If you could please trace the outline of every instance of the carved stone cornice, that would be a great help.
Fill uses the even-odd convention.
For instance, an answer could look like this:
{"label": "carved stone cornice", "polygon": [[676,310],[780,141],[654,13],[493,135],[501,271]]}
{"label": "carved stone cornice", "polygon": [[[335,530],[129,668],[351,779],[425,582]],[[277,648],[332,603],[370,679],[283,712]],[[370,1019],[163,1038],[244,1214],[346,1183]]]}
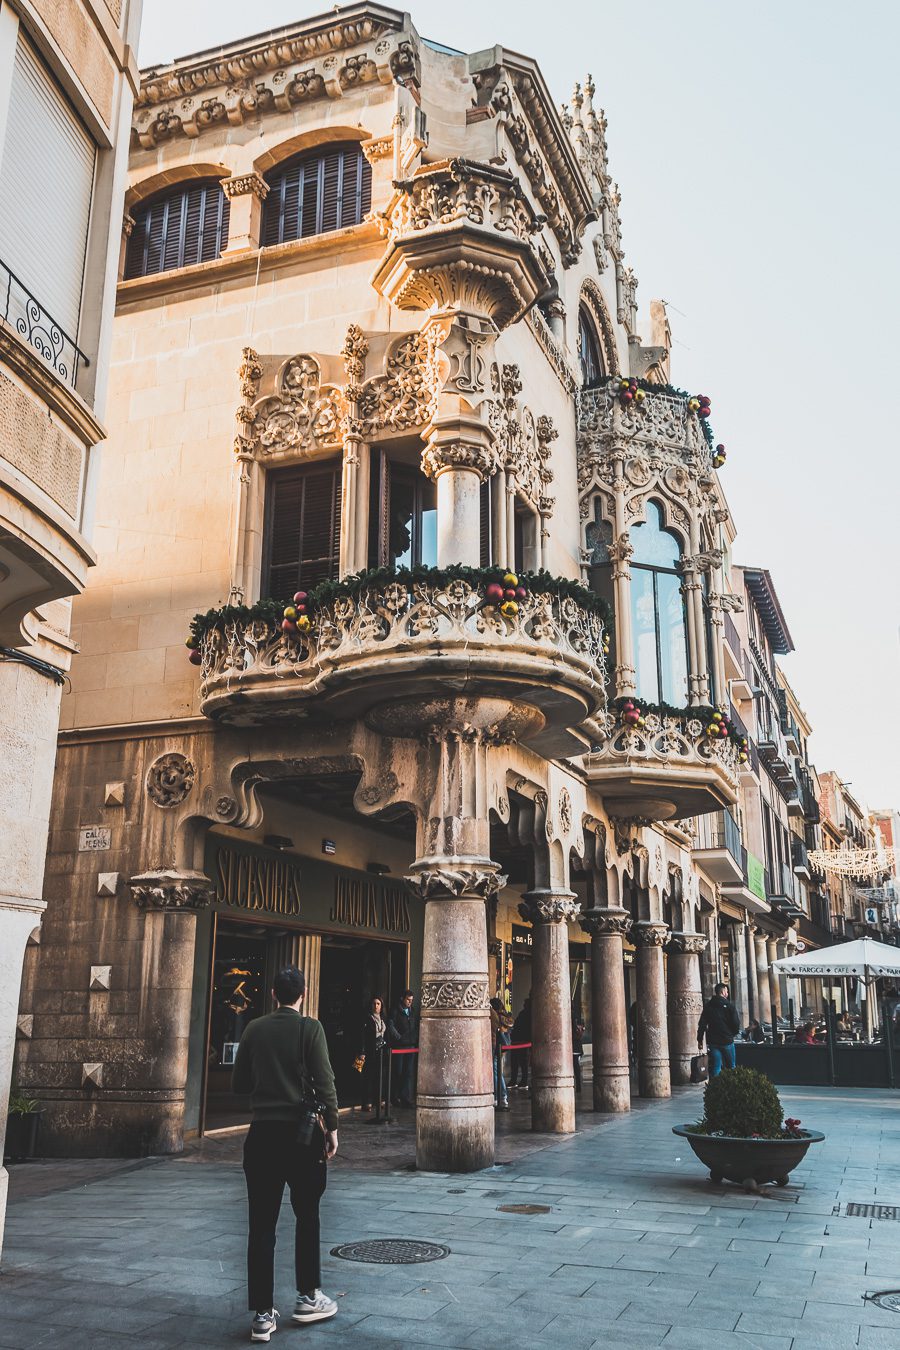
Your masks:
{"label": "carved stone cornice", "polygon": [[261,201],[265,200],[269,192],[269,186],[261,175],[256,171],[221,179],[220,184],[225,196],[231,199],[244,195],[255,195]]}
{"label": "carved stone cornice", "polygon": [[195,911],[209,907],[215,898],[215,886],[203,872],[171,869],[163,869],[133,876],[128,883],[134,901],[138,908],[148,910]]}
{"label": "carved stone cornice", "polygon": [[567,923],[579,917],[581,907],[572,891],[535,890],[524,894],[517,910],[522,917],[533,925]]}
{"label": "carved stone cornice", "polygon": [[616,936],[624,938],[631,929],[633,921],[631,916],[625,908],[611,907],[586,910],[579,918],[580,927],[591,936]]}
{"label": "carved stone cornice", "polygon": [[420,865],[416,863],[414,873],[403,878],[418,898],[422,900],[472,898],[489,899],[505,887],[508,878],[493,863],[450,859],[443,862],[426,860]]}
{"label": "carved stone cornice", "polygon": [[642,920],[634,924],[631,931],[631,941],[635,947],[654,948],[663,948],[667,941],[669,934],[668,926],[663,923]]}
{"label": "carved stone cornice", "polygon": [[672,932],[665,947],[669,953],[697,955],[702,954],[708,946],[708,939],[705,935],[693,933],[678,933]]}

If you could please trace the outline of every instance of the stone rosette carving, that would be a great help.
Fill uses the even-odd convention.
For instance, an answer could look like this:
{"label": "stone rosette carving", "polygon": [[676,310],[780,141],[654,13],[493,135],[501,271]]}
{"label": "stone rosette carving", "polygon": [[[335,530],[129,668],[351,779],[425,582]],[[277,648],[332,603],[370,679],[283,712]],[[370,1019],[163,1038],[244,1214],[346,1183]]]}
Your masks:
{"label": "stone rosette carving", "polygon": [[579,916],[582,907],[571,892],[548,892],[527,892],[518,907],[518,911],[522,918],[534,925],[562,923],[570,922]]}
{"label": "stone rosette carving", "polygon": [[666,924],[644,921],[639,921],[633,925],[630,936],[634,947],[657,948],[663,948],[667,942],[669,930]]}
{"label": "stone rosette carving", "polygon": [[133,876],[128,883],[134,901],[138,908],[144,910],[194,911],[210,907],[215,898],[215,886],[205,874],[193,871],[164,869]]}
{"label": "stone rosette carving", "polygon": [[448,863],[444,865],[438,863],[423,866],[404,878],[407,884],[418,898],[424,900],[444,898],[451,899],[474,896],[490,899],[506,886],[507,877],[494,867]]}
{"label": "stone rosette carving", "polygon": [[178,752],[171,752],[158,757],[149,768],[146,777],[146,791],[151,800],[160,808],[170,808],[180,805],[186,798],[192,789],[195,781],[195,768],[191,761],[184,755]]}
{"label": "stone rosette carving", "polygon": [[423,981],[421,989],[421,1011],[479,1011],[488,1007],[488,979],[458,979],[449,977],[440,979],[429,978]]}
{"label": "stone rosette carving", "polygon": [[666,945],[668,952],[678,954],[699,955],[705,951],[708,945],[708,939],[705,935],[693,933],[672,933]]}
{"label": "stone rosette carving", "polygon": [[238,804],[232,796],[224,795],[216,799],[215,808],[216,815],[219,819],[225,821],[231,821],[237,816],[239,809]]}
{"label": "stone rosette carving", "polygon": [[633,921],[631,915],[625,909],[615,908],[598,908],[585,911],[579,918],[579,923],[583,930],[592,936],[617,936],[622,938],[626,937],[632,926]]}

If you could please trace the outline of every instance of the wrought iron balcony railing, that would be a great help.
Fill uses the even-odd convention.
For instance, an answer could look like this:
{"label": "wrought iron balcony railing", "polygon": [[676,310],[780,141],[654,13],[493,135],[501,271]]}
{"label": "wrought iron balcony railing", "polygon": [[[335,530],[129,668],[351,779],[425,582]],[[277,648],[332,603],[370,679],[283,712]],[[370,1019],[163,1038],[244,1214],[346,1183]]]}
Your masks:
{"label": "wrought iron balcony railing", "polygon": [[3,320],[33,348],[47,365],[65,382],[74,388],[77,378],[79,365],[87,367],[90,363],[87,357],[18,277],[0,259],[0,295],[3,299]]}

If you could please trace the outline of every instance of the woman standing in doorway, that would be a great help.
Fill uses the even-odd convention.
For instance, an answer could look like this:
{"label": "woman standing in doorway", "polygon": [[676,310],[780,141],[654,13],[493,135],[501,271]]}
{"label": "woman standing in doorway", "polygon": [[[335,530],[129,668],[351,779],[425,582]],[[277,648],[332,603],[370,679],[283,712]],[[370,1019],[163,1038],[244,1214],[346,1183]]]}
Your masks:
{"label": "woman standing in doorway", "polygon": [[383,1013],[383,1004],[380,997],[374,996],[371,1002],[370,1010],[366,1018],[363,1029],[364,1077],[363,1110],[371,1110],[376,1102],[384,1103],[383,1059],[386,1031],[386,1025]]}

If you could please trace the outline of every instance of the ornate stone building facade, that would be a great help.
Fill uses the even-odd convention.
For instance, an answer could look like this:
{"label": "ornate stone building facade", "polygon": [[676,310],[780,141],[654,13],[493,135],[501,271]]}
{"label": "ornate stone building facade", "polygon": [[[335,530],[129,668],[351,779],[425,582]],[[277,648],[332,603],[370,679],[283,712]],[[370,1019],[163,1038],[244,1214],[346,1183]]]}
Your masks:
{"label": "ornate stone building facade", "polygon": [[[123,195],[132,98],[140,79],[132,50],[140,19],[140,0],[74,0],[65,6],[40,0],[4,0],[0,5],[0,788],[0,1146],[5,1136],[21,972],[26,942],[39,943],[43,901],[43,881],[61,691],[71,662],[70,597],[81,591],[94,558],[90,534],[106,388],[105,376],[118,261],[118,205]],[[2,1243],[7,1176],[0,1167],[0,1247]],[[20,1036],[31,1025],[19,1019]]]}
{"label": "ornate stone building facade", "polygon": [[[790,925],[770,888],[691,852],[708,823],[735,812],[758,756],[733,702],[748,673],[734,625],[754,587],[729,564],[733,530],[705,399],[671,388],[665,307],[654,301],[643,332],[591,79],[559,110],[534,62],[499,47],[469,55],[427,43],[402,12],[363,3],[143,75],[135,111],[111,379],[112,442],[97,500],[102,557],[75,615],[79,651],[64,708],[43,946],[27,960],[20,1079],[46,1106],[45,1147],[54,1152],[156,1152],[241,1114],[227,1092],[228,1069],[243,1023],[263,1007],[268,978],[279,960],[303,963],[348,1102],[362,996],[396,997],[409,979],[421,997],[416,1154],[421,1167],[465,1171],[493,1161],[494,1111],[488,997],[533,1001],[532,1123],[539,1130],[573,1129],[572,1003],[592,1027],[594,1107],[628,1110],[632,1056],[640,1094],[659,1098],[687,1079],[701,1001],[725,965],[762,1011],[768,961]],[[765,917],[754,941],[749,913]]]}

